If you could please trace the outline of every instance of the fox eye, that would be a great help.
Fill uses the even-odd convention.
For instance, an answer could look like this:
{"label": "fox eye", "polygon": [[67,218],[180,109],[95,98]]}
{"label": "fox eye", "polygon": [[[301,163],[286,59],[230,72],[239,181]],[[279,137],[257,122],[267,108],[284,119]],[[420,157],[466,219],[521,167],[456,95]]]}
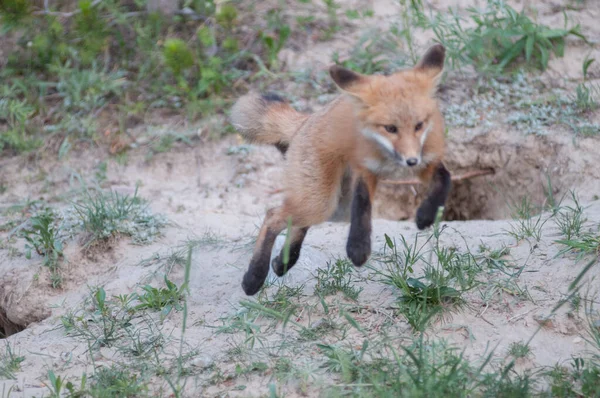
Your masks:
{"label": "fox eye", "polygon": [[415,131],[419,131],[421,130],[423,126],[423,122],[418,122],[415,126]]}
{"label": "fox eye", "polygon": [[387,132],[395,134],[396,132],[397,134],[397,127],[394,125],[385,125],[384,127]]}

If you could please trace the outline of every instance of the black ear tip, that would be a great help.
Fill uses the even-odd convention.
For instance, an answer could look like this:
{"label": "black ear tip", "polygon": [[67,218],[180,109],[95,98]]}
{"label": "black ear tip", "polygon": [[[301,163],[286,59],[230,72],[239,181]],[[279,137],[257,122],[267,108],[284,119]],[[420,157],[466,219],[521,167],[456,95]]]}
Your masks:
{"label": "black ear tip", "polygon": [[435,44],[428,49],[426,53],[421,62],[421,67],[426,69],[429,68],[440,68],[444,65],[446,49],[442,44]]}
{"label": "black ear tip", "polygon": [[329,68],[329,73],[332,77],[336,76],[339,72],[340,68],[336,63]]}
{"label": "black ear tip", "polygon": [[434,51],[438,52],[442,54],[445,54],[445,48],[442,44],[438,43],[437,43],[431,47],[431,50]]}
{"label": "black ear tip", "polygon": [[335,82],[341,87],[343,88],[354,83],[358,82],[360,79],[360,75],[350,70],[338,65],[332,65],[329,70],[330,75]]}

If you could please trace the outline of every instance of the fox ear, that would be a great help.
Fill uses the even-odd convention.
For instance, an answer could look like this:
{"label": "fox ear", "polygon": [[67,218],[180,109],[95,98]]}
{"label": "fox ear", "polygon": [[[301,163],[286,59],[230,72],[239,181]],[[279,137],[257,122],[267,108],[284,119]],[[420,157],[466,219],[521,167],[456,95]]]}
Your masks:
{"label": "fox ear", "polygon": [[329,70],[330,75],[338,87],[344,91],[354,95],[358,95],[360,91],[360,87],[368,80],[368,77],[345,68],[338,65],[332,65]]}
{"label": "fox ear", "polygon": [[428,49],[425,54],[419,62],[415,67],[415,69],[424,73],[433,80],[438,81],[443,71],[445,58],[445,50],[444,46],[440,44],[436,44]]}

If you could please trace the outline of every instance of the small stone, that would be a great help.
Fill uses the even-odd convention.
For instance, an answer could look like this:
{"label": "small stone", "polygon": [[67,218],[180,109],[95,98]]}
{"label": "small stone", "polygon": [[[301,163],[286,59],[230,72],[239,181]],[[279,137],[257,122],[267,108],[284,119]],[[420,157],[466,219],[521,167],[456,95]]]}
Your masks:
{"label": "small stone", "polygon": [[584,340],[580,337],[577,337],[573,339],[572,343],[575,344],[579,344]]}
{"label": "small stone", "polygon": [[534,315],[533,317],[536,322],[542,326],[551,328],[554,327],[552,316],[546,315]]}
{"label": "small stone", "polygon": [[325,324],[325,319],[322,318],[312,323],[310,327],[312,328],[310,329],[315,329]]}
{"label": "small stone", "polygon": [[199,368],[204,369],[211,367],[214,363],[213,359],[207,356],[200,356],[198,357],[193,359],[191,363],[194,366]]}

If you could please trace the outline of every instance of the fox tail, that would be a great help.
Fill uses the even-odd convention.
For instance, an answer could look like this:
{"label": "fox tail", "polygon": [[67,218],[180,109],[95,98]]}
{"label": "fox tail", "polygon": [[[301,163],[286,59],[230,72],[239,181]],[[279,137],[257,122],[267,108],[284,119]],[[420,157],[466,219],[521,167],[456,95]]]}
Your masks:
{"label": "fox tail", "polygon": [[234,105],[231,110],[230,119],[231,123],[241,135],[251,142],[274,145],[278,149],[285,154],[292,139],[295,134],[308,117],[308,115],[296,111],[280,96],[273,94],[266,94],[250,93],[241,97]]}

